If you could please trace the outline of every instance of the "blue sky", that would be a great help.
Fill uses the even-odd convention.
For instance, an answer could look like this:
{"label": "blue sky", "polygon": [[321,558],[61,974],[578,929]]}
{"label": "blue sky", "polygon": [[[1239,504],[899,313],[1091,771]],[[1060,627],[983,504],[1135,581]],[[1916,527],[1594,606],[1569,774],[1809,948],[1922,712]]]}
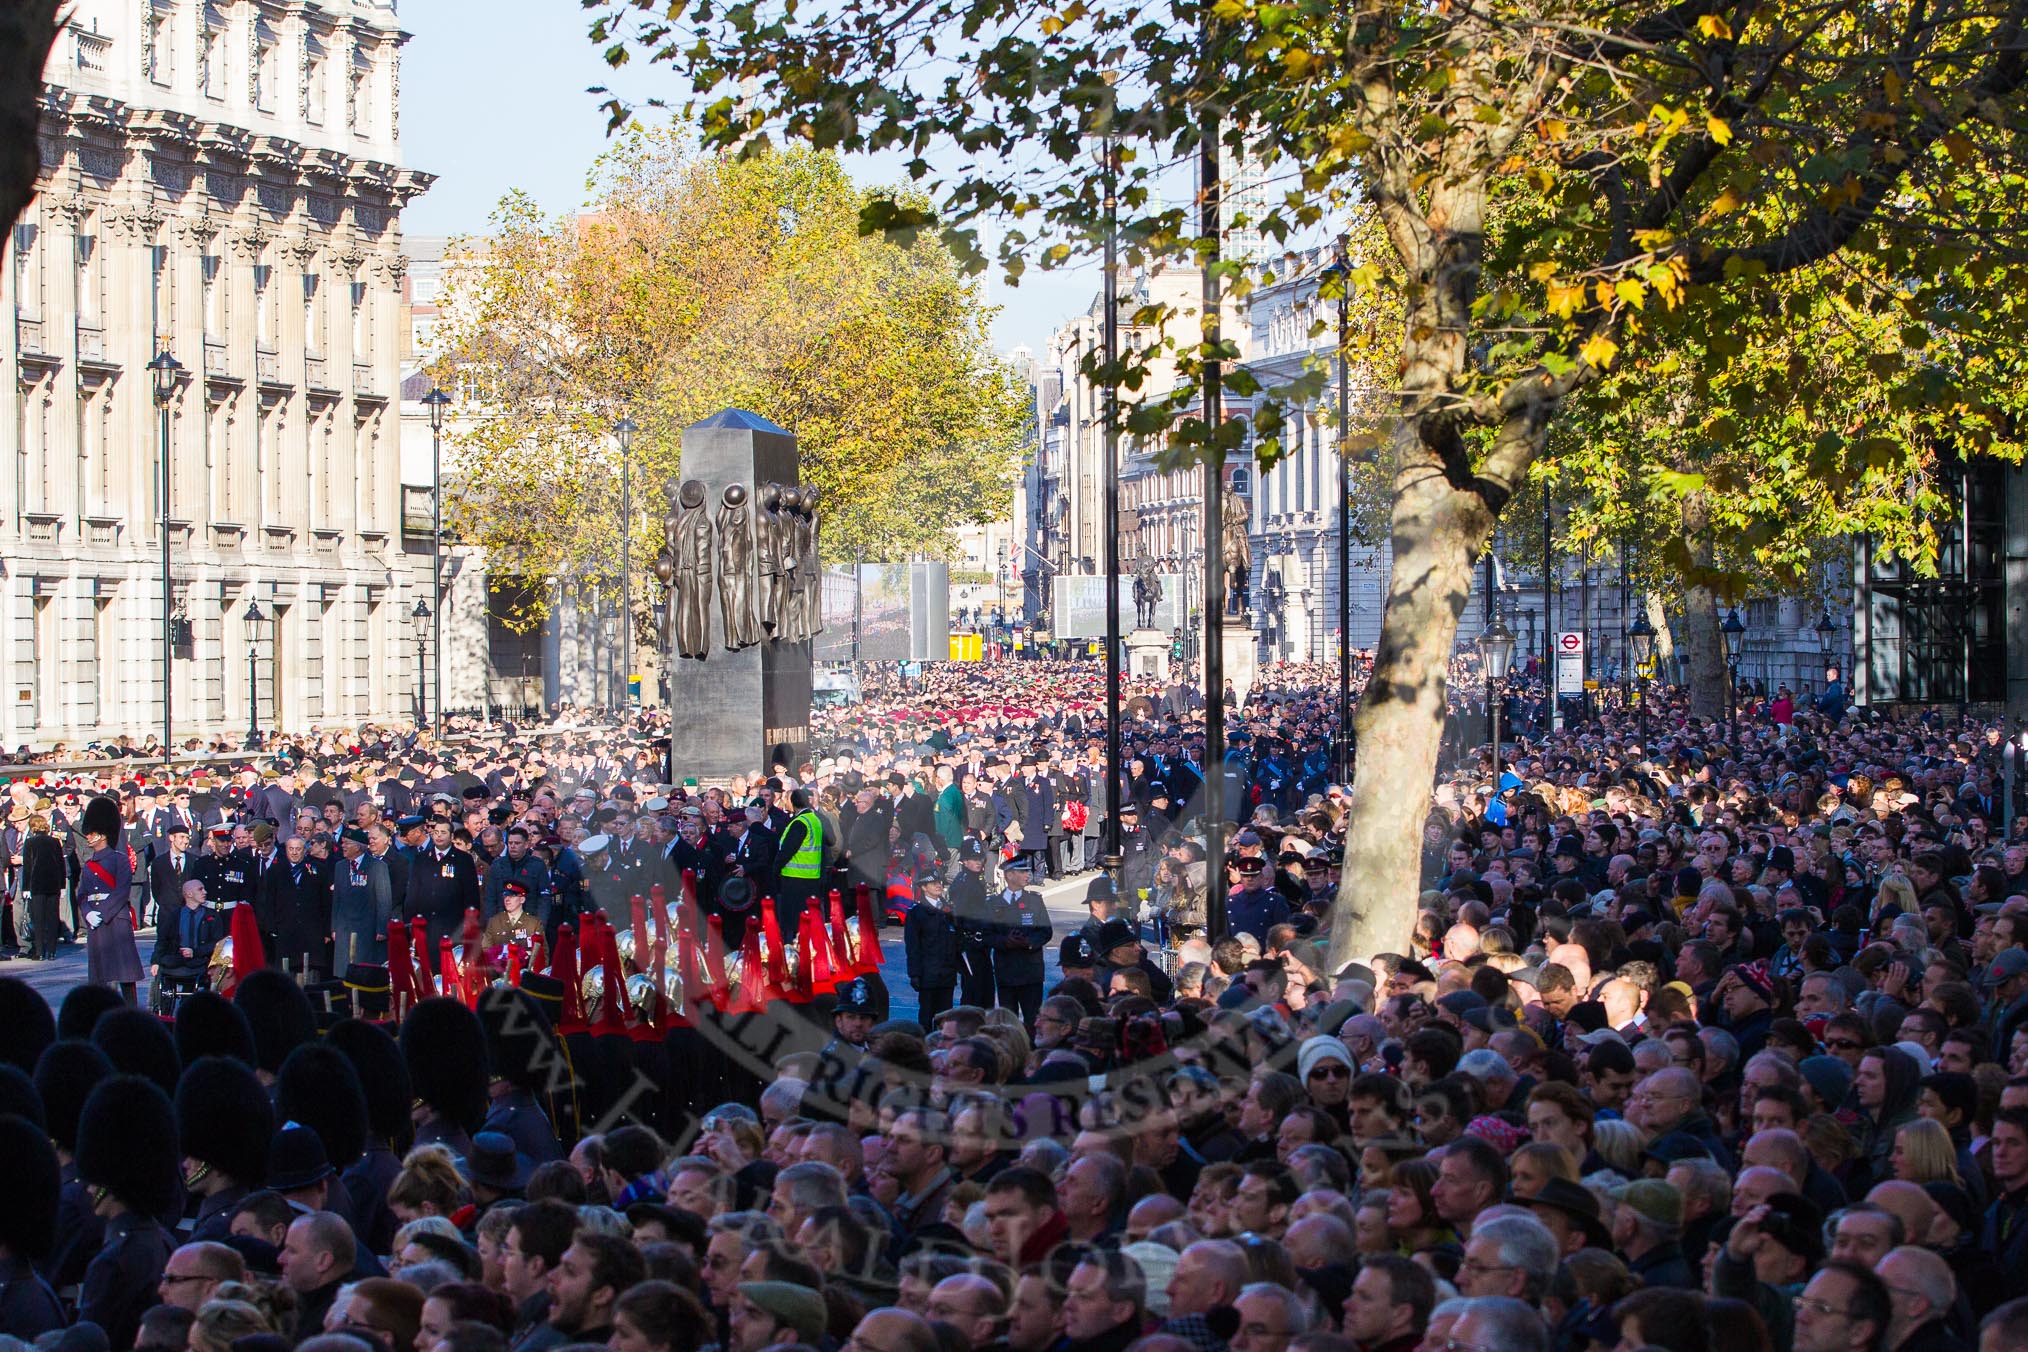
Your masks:
{"label": "blue sky", "polygon": [[[413,235],[449,235],[482,233],[494,204],[510,189],[526,190],[548,211],[565,211],[582,201],[586,171],[606,144],[606,118],[588,87],[610,83],[632,98],[679,96],[670,75],[638,65],[615,73],[585,36],[586,14],[574,0],[402,0],[400,22],[414,36],[403,52],[401,117],[404,159],[412,166],[439,175],[436,185],[404,213],[404,230]],[[988,277],[988,297],[1002,309],[993,327],[994,344],[1003,351],[1022,343],[1040,352],[1049,332],[1090,299],[1098,270],[1089,267],[1043,277],[1031,272],[1018,289]],[[899,176],[891,166],[868,160],[852,166],[863,182],[893,181]]]}

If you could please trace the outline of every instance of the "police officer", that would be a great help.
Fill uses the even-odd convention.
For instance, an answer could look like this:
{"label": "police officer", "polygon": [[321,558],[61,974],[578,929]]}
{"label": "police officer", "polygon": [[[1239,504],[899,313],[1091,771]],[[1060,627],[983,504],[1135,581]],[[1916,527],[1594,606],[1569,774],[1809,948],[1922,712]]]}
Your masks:
{"label": "police officer", "polygon": [[995,999],[995,957],[992,939],[995,931],[995,907],[984,876],[985,847],[975,838],[967,838],[959,849],[960,867],[949,888],[949,903],[955,926],[958,945],[958,974],[961,1003],[983,1009],[993,1006]]}
{"label": "police officer", "polygon": [[1128,910],[1134,910],[1145,891],[1152,887],[1159,850],[1153,833],[1142,823],[1139,804],[1129,798],[1122,802],[1120,842],[1122,862],[1122,878]]}
{"label": "police officer", "polygon": [[928,1028],[951,1004],[960,968],[959,939],[956,919],[946,905],[945,881],[935,866],[919,872],[916,881],[917,901],[909,910],[903,924],[906,965],[911,985],[918,995],[918,1021]]}
{"label": "police officer", "polygon": [[1264,945],[1269,929],[1288,920],[1291,914],[1289,906],[1281,894],[1267,886],[1267,863],[1259,855],[1241,856],[1236,863],[1241,883],[1229,892],[1227,902],[1227,929],[1231,934],[1250,933]]}
{"label": "police officer", "polygon": [[873,993],[866,978],[861,976],[839,988],[832,1011],[833,1036],[822,1050],[823,1059],[834,1059],[846,1065],[856,1064],[867,1050],[871,1030],[874,1024]]}
{"label": "police officer", "polygon": [[1032,1027],[1042,1001],[1045,954],[1053,929],[1042,894],[1027,887],[1031,871],[1024,857],[1008,860],[1002,867],[1003,887],[996,900],[993,937],[995,977],[999,1004],[1018,1010],[1025,1025]]}

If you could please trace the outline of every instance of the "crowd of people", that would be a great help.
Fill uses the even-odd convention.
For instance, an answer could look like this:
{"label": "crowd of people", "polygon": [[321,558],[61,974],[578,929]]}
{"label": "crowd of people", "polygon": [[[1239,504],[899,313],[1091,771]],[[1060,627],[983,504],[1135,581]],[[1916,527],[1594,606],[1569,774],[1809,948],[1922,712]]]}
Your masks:
{"label": "crowd of people", "polygon": [[[603,1345],[621,1352],[1564,1352],[2020,1352],[2028,1347],[2028,827],[2008,793],[1999,725],[1810,708],[1750,712],[1735,740],[1676,693],[1472,749],[1434,785],[1416,919],[1394,950],[1333,970],[1328,955],[1348,796],[1335,735],[1335,670],[1270,666],[1229,721],[1226,762],[1205,765],[1201,700],[1184,685],[1129,689],[1116,873],[1098,868],[1109,822],[1100,685],[1089,663],[866,672],[863,702],[820,713],[811,758],[710,787],[687,782],[659,724],[481,731],[440,744],[410,728],[288,742],[225,772],[22,774],[9,786],[14,940],[35,953],[80,932],[95,975],[54,1011],[26,984],[0,977],[0,1149],[14,1166],[0,1222],[0,1335],[74,1352],[536,1352]],[[596,913],[626,926],[633,896],[686,881],[732,946],[766,908],[788,926],[832,889],[875,889],[900,923],[900,958],[807,1004],[692,1016],[656,1036],[586,1025],[579,995],[536,964],[485,990],[389,1007],[387,921],[455,940],[474,912],[485,948],[548,952]],[[234,914],[251,914],[268,969],[221,980],[213,958]],[[1205,813],[1228,822],[1224,857],[1204,857]]]}

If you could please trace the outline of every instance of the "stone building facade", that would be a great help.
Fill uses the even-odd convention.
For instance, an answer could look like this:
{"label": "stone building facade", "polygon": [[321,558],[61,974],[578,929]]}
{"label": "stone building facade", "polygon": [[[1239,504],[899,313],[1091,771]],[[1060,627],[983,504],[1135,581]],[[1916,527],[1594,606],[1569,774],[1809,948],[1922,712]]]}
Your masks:
{"label": "stone building facade", "polygon": [[[9,466],[0,475],[0,664],[0,740],[10,747],[160,733],[164,671],[162,534],[167,520],[175,738],[243,731],[255,715],[263,726],[297,729],[404,715],[410,707],[409,588],[401,561],[398,386],[404,341],[401,211],[432,179],[399,164],[399,29],[389,0],[79,0],[46,68],[40,192],[8,240],[0,280],[0,367],[7,371]],[[172,395],[158,408],[149,363],[164,352],[182,366]],[[163,509],[159,416],[167,408],[169,504]],[[251,601],[271,620],[261,638],[244,618]]]}

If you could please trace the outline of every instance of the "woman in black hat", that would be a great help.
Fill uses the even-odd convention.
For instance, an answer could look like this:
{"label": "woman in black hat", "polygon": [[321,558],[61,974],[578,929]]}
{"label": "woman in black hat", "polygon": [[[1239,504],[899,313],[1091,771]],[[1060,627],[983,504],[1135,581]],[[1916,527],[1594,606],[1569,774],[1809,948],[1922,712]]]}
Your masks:
{"label": "woman in black hat", "polygon": [[83,864],[79,885],[79,905],[87,932],[88,979],[93,983],[117,986],[127,1003],[135,1003],[137,986],[144,975],[135,939],[130,891],[133,871],[128,852],[120,846],[121,824],[120,807],[112,798],[96,797],[88,804],[83,815],[83,837],[92,854]]}

